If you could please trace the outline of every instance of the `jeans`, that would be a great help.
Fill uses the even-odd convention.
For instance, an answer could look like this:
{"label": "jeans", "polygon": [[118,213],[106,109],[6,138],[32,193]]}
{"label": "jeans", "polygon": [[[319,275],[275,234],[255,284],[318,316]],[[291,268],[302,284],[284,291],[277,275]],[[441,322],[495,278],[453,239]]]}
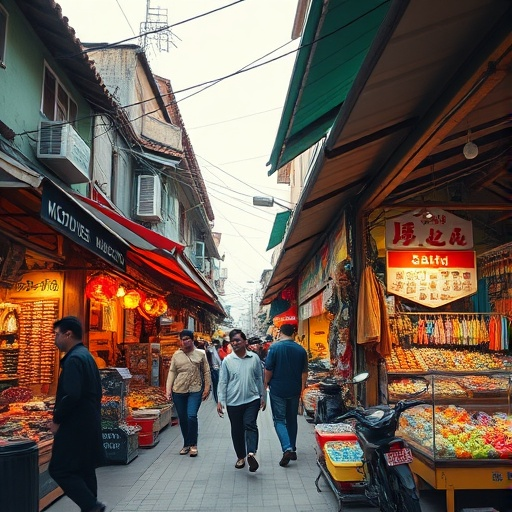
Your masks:
{"label": "jeans", "polygon": [[276,432],[282,447],[283,452],[291,450],[296,451],[296,441],[298,429],[297,417],[300,395],[287,398],[278,397],[270,393],[270,397],[271,407],[274,425]]}
{"label": "jeans", "polygon": [[236,455],[238,459],[242,459],[246,457],[247,453],[256,453],[258,447],[259,433],[257,423],[257,418],[261,402],[260,398],[249,403],[236,406],[227,406],[227,411],[231,426],[231,435]]}
{"label": "jeans", "polygon": [[198,432],[198,421],[197,414],[202,401],[202,391],[196,391],[198,392],[180,393],[173,392],[172,396],[178,417],[180,427],[184,441],[183,446],[197,446]]}
{"label": "jeans", "polygon": [[213,391],[213,395],[216,403],[218,402],[218,396],[217,391],[219,379],[219,369],[210,368],[211,378],[211,386]]}

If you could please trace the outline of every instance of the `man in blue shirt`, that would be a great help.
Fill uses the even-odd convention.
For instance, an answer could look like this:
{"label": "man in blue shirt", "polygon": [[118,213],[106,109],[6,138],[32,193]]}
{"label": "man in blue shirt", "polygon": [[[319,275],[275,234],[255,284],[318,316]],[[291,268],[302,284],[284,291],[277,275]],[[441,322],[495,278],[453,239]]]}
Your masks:
{"label": "man in blue shirt", "polygon": [[266,406],[266,394],[263,385],[263,372],[259,356],[255,353],[247,350],[248,342],[245,334],[239,329],[233,329],[229,334],[230,341],[233,351],[224,358],[221,365],[218,387],[218,398],[217,409],[219,416],[223,417],[224,411],[223,406],[225,404],[230,421],[233,445],[238,459],[234,467],[241,470],[245,465],[246,454],[250,472],[255,472],[260,467],[255,457],[258,447],[259,435],[257,421],[258,409],[265,410]]}
{"label": "man in blue shirt", "polygon": [[283,455],[278,465],[285,467],[292,460],[297,460],[296,447],[296,442],[298,427],[297,418],[299,403],[302,391],[305,387],[308,373],[308,358],[306,350],[294,341],[295,326],[291,324],[285,324],[281,326],[279,340],[272,344],[267,355],[265,365],[265,377],[264,381],[265,389],[270,385],[270,397],[271,407],[275,429],[282,447]]}

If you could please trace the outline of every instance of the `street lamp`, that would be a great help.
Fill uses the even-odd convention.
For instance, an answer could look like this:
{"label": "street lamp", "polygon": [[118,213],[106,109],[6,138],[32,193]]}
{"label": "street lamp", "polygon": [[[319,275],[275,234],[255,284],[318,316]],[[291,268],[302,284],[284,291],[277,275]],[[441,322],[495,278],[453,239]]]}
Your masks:
{"label": "street lamp", "polygon": [[256,206],[269,207],[273,207],[274,205],[275,204],[289,211],[293,210],[289,207],[284,205],[276,201],[274,197],[262,196],[254,196],[253,199],[253,205]]}

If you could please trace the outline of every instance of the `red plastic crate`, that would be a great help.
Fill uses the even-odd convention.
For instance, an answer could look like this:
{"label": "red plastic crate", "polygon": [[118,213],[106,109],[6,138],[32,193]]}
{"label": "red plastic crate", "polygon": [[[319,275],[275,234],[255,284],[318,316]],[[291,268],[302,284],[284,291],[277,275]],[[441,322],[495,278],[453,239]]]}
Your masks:
{"label": "red plastic crate", "polygon": [[325,443],[329,441],[355,440],[358,440],[355,434],[350,432],[330,433],[321,433],[315,430],[315,437],[319,447],[323,452]]}

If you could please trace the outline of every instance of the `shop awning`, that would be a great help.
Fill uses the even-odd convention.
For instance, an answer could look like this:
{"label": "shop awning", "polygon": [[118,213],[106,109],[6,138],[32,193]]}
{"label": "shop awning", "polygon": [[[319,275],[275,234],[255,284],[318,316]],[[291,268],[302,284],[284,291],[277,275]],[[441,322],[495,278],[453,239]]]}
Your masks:
{"label": "shop awning", "polygon": [[373,0],[313,0],[296,59],[280,124],[272,152],[268,163],[271,167],[267,174],[271,175],[278,169],[312,146],[328,133],[332,126],[340,109],[350,90],[380,26],[389,8],[391,1]]}
{"label": "shop awning", "polygon": [[286,211],[277,213],[274,222],[270,236],[268,244],[266,249],[267,251],[277,246],[283,239],[286,231],[286,227],[289,219],[291,215],[292,211]]}
{"label": "shop awning", "polygon": [[127,255],[128,261],[141,268],[147,267],[163,277],[173,291],[180,293],[187,297],[216,307],[219,311],[225,314],[224,310],[219,304],[215,293],[205,279],[201,277],[183,253],[184,246],[127,218],[105,205],[88,198],[75,194],[74,196],[81,205],[93,215],[128,242],[130,249]]}
{"label": "shop awning", "polygon": [[26,187],[32,187],[37,188],[41,184],[43,177],[42,175],[34,171],[2,151],[0,151],[0,187],[11,187],[15,188]]}
{"label": "shop awning", "polygon": [[177,252],[181,253],[184,249],[183,245],[173,241],[168,238],[137,223],[118,213],[112,209],[91,199],[75,194],[75,198],[89,211],[117,233],[118,233],[131,244],[143,249],[154,250],[163,249],[172,253]]}

